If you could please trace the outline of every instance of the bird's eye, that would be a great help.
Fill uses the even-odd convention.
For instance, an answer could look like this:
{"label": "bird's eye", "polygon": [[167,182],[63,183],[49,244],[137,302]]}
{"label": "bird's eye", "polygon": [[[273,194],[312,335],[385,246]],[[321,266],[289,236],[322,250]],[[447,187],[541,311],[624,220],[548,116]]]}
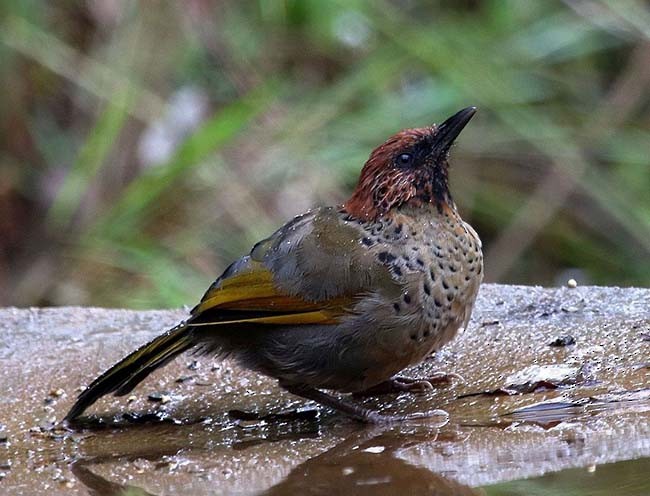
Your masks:
{"label": "bird's eye", "polygon": [[409,153],[402,153],[396,158],[397,165],[402,167],[409,166],[412,164],[413,160],[413,155]]}

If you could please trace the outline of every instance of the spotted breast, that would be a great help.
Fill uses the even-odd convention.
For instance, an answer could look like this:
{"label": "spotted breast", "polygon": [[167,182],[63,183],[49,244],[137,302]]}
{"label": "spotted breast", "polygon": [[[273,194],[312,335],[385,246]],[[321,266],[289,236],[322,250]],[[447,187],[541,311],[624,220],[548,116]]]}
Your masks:
{"label": "spotted breast", "polygon": [[385,295],[379,300],[388,309],[383,313],[385,320],[379,328],[386,329],[382,341],[385,348],[395,355],[394,366],[399,369],[419,362],[427,355],[445,345],[467,326],[483,275],[483,262],[480,239],[472,227],[461,219],[455,208],[447,206],[439,210],[432,204],[429,208],[403,208],[375,223],[364,226],[365,234],[362,241],[375,256],[378,262],[387,267],[401,288],[400,294]]}

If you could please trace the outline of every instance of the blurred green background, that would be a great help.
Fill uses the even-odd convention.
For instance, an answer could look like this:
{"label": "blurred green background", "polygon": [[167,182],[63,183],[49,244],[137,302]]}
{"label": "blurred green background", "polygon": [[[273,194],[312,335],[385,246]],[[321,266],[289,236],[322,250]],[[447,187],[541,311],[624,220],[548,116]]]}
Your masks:
{"label": "blurred green background", "polygon": [[650,285],[650,11],[646,2],[603,0],[529,1],[361,1],[187,0],[183,2],[100,0],[43,2],[3,1],[0,17],[0,305],[50,305],[75,304],[143,308],[193,304],[225,266],[294,215],[314,205],[341,203],[348,196],[370,151],[396,130],[439,122],[463,106],[478,105],[479,113],[462,135],[452,157],[452,189],[464,217],[475,226],[485,243],[487,281],[552,285],[574,277],[582,284]]}

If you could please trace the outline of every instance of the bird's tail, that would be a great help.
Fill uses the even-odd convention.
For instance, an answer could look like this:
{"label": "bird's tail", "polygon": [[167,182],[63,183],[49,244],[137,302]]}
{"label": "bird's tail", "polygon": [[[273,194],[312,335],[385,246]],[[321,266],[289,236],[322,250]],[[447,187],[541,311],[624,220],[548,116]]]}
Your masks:
{"label": "bird's tail", "polygon": [[77,400],[65,417],[66,421],[72,421],[80,415],[86,409],[101,397],[113,391],[117,397],[127,394],[153,371],[167,363],[181,353],[193,347],[196,343],[193,338],[191,326],[182,323],[141,347],[120,361],[97,378],[78,396]]}

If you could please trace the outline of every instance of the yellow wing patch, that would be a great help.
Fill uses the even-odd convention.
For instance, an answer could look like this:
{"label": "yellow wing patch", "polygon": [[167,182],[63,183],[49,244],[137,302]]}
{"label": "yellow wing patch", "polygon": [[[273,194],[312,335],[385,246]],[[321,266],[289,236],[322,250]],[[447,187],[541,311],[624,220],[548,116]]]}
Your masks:
{"label": "yellow wing patch", "polygon": [[338,298],[321,302],[311,302],[279,292],[273,281],[273,277],[270,271],[260,264],[256,263],[252,268],[223,280],[219,286],[208,291],[199,305],[191,312],[197,315],[209,310],[221,309],[225,310],[274,312],[274,315],[247,318],[244,313],[241,318],[220,320],[213,323],[196,323],[195,326],[206,325],[246,323],[254,323],[284,325],[295,324],[330,324],[338,322],[338,318],[353,301],[353,298]]}

